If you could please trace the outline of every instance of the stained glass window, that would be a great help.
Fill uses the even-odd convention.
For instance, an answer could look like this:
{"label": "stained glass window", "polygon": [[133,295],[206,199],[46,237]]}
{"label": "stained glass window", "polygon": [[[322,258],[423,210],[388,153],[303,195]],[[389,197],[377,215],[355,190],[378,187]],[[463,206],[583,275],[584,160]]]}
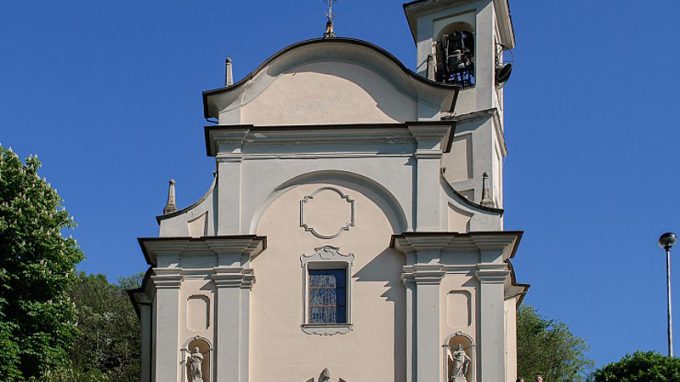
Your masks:
{"label": "stained glass window", "polygon": [[327,324],[342,323],[347,323],[346,315],[346,269],[323,269],[315,270],[311,269],[309,273],[309,323]]}

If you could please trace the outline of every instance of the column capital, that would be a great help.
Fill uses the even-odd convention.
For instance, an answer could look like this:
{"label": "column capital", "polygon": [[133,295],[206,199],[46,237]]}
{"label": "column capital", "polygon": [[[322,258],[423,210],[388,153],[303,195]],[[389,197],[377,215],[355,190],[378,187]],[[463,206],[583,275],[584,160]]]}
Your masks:
{"label": "column capital", "polygon": [[251,289],[255,279],[253,269],[238,267],[217,267],[213,269],[211,277],[217,288],[234,288]]}
{"label": "column capital", "polygon": [[150,277],[156,289],[179,289],[181,286],[183,280],[183,276],[181,274],[181,269],[177,268],[154,268],[153,270],[154,274]]}
{"label": "column capital", "polygon": [[451,239],[452,234],[446,233],[412,232],[414,233],[405,233],[393,236],[391,246],[404,254],[408,254],[422,252],[440,252],[447,247]]}
{"label": "column capital", "polygon": [[485,284],[503,284],[506,280],[510,273],[507,267],[504,263],[499,264],[497,263],[479,263],[477,267],[475,275],[479,279],[480,283]]}
{"label": "column capital", "polygon": [[446,152],[448,148],[449,138],[454,132],[455,128],[455,123],[449,122],[445,122],[422,124],[415,123],[409,124],[408,129],[412,136],[416,140],[417,146],[417,152],[422,150],[434,152],[438,151],[441,157],[442,151]]}
{"label": "column capital", "polygon": [[417,265],[405,266],[403,267],[402,280],[405,285],[439,285],[445,274],[444,267],[439,264],[415,264]]}
{"label": "column capital", "polygon": [[221,156],[225,154],[241,154],[241,148],[253,125],[241,125],[239,126],[205,126],[205,134],[206,146],[209,156]]}

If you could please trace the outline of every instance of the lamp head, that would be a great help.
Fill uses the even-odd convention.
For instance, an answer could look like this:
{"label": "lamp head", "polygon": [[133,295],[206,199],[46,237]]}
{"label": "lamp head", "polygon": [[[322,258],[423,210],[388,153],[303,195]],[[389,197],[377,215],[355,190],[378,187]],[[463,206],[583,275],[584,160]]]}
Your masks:
{"label": "lamp head", "polygon": [[500,64],[496,66],[495,70],[496,76],[496,84],[498,87],[502,87],[506,84],[510,77],[512,70],[512,63],[503,63],[505,64]]}
{"label": "lamp head", "polygon": [[666,232],[659,237],[658,242],[659,246],[664,249],[669,251],[672,246],[676,243],[677,239],[676,235],[674,233],[670,232]]}

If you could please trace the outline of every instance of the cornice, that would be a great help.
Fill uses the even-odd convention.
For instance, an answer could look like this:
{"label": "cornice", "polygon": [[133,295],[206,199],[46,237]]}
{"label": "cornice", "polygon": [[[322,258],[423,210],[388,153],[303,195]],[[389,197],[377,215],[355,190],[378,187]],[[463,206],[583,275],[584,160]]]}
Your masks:
{"label": "cornice", "polygon": [[[402,123],[371,123],[320,125],[279,125],[271,126],[239,125],[213,125],[204,127],[204,132],[207,155],[215,157],[223,161],[229,160],[239,161],[246,156],[252,155],[243,153],[245,147],[259,145],[284,145],[288,147],[296,146],[346,143],[357,149],[357,144],[369,144],[373,143],[384,144],[414,144],[427,139],[434,139],[441,140],[441,148],[436,151],[447,153],[450,149],[452,138],[455,131],[455,123],[448,121],[411,121]],[[220,152],[220,145],[229,147],[230,152]]]}
{"label": "cornice", "polygon": [[457,232],[411,232],[398,235],[393,235],[390,246],[405,254],[420,252],[465,251],[502,251],[504,261],[513,258],[522,235],[522,231],[482,231],[480,232],[459,233]]}
{"label": "cornice", "polygon": [[183,237],[138,238],[138,241],[148,264],[156,267],[158,256],[178,256],[196,254],[209,254],[220,255],[225,254],[230,255],[237,254],[254,257],[266,249],[266,237],[254,235],[235,235],[231,236],[213,236],[197,238]]}

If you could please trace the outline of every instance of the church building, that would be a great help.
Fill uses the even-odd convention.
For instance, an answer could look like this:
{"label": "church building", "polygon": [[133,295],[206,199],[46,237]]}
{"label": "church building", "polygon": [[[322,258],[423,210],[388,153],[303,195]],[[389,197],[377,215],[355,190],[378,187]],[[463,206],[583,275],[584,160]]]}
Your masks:
{"label": "church building", "polygon": [[417,0],[402,5],[417,50],[415,72],[386,51],[369,42],[335,36],[331,12],[324,37],[292,44],[277,52],[237,83],[231,79],[231,61],[227,61],[225,86],[203,92],[205,118],[218,123],[204,127],[206,154],[215,158],[214,180],[203,197],[184,209],[175,207],[175,182],[170,183],[167,206],[158,218],[159,237],[138,239],[149,268],[141,288],[129,292],[142,324],[142,382],[436,382],[514,382],[517,377],[516,311],[529,285],[517,283],[512,264],[523,232],[503,230],[503,164],[505,156],[503,89],[513,66],[503,58],[515,44],[508,0]]}

